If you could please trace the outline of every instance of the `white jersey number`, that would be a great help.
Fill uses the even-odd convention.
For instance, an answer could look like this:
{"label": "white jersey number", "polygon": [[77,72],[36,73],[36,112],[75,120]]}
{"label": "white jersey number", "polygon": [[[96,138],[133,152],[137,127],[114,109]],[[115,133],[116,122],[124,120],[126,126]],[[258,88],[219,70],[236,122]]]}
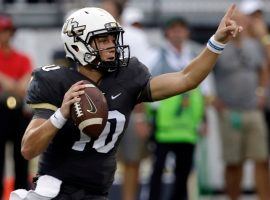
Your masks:
{"label": "white jersey number", "polygon": [[[115,145],[120,134],[123,132],[126,119],[124,115],[118,111],[114,110],[116,111],[109,111],[108,116],[108,120],[105,127],[103,131],[97,140],[94,142],[93,147],[97,152],[102,153],[106,153],[110,151]],[[73,149],[79,151],[83,151],[87,143],[91,141],[91,138],[82,133],[81,134],[80,140],[75,142],[72,148]]]}
{"label": "white jersey number", "polygon": [[48,72],[54,70],[60,69],[61,67],[60,66],[52,65],[46,65],[48,66],[43,66],[42,69],[43,70]]}

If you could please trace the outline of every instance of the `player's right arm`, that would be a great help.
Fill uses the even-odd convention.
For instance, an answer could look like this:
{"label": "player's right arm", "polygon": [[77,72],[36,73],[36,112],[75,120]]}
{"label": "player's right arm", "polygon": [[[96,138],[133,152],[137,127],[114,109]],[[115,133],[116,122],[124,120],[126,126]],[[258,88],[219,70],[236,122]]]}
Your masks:
{"label": "player's right arm", "polygon": [[[43,152],[47,148],[49,144],[57,133],[59,129],[52,122],[50,118],[46,119],[46,117],[42,117],[38,114],[36,118],[34,114],[34,117],[29,124],[24,134],[22,141],[21,153],[25,159],[29,160],[37,156]],[[84,93],[83,89],[86,87],[82,83],[82,81],[80,81],[71,86],[71,87],[65,94],[63,100],[60,110],[61,114],[65,119],[69,118],[70,112],[70,106],[74,103],[80,101],[79,95]],[[46,112],[45,108],[42,112]],[[49,109],[48,112],[52,112]]]}
{"label": "player's right arm", "polygon": [[22,140],[21,151],[22,154],[25,159],[29,160],[37,156],[43,152],[47,147],[50,142],[54,137],[56,134],[58,130],[57,128],[53,126],[49,119],[38,118],[36,119],[32,119],[27,128],[25,132]]}

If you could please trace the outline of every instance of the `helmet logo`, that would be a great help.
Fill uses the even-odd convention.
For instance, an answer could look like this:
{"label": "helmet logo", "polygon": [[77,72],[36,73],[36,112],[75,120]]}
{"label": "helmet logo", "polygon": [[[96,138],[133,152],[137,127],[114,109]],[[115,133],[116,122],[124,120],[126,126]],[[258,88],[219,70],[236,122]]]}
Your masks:
{"label": "helmet logo", "polygon": [[119,25],[115,22],[109,22],[111,23],[107,23],[104,25],[106,29],[111,29],[119,27],[117,26]]}
{"label": "helmet logo", "polygon": [[77,42],[78,41],[77,36],[79,36],[83,35],[84,30],[86,29],[86,25],[79,26],[79,23],[77,21],[73,21],[73,18],[69,19],[68,19],[64,25],[63,29],[63,33],[66,34],[70,37],[74,37],[74,42]]}

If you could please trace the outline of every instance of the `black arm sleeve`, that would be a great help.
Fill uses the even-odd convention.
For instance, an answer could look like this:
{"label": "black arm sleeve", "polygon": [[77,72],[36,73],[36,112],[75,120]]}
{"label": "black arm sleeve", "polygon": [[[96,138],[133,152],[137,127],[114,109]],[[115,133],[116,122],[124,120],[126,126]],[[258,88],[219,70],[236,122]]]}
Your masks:
{"label": "black arm sleeve", "polygon": [[152,99],[150,87],[150,81],[152,76],[151,75],[148,69],[144,64],[140,62],[136,59],[134,59],[132,64],[136,65],[138,67],[135,69],[139,70],[135,73],[136,75],[136,82],[139,89],[139,91],[136,103],[146,102],[150,102],[154,101]]}
{"label": "black arm sleeve", "polygon": [[35,109],[35,110],[34,114],[33,119],[41,118],[45,119],[49,119],[52,114],[53,116],[54,111],[47,109]]}
{"label": "black arm sleeve", "polygon": [[138,103],[145,102],[151,102],[153,101],[150,88],[150,80],[151,80],[150,78],[146,85],[142,90],[138,97],[137,101]]}

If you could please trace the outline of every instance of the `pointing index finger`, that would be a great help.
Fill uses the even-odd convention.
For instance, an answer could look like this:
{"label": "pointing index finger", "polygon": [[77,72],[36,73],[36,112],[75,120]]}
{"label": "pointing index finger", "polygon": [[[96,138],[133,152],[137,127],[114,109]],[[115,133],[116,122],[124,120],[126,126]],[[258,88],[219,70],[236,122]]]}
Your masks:
{"label": "pointing index finger", "polygon": [[228,9],[225,14],[224,17],[226,20],[231,19],[233,15],[236,8],[236,5],[234,4],[232,4]]}

